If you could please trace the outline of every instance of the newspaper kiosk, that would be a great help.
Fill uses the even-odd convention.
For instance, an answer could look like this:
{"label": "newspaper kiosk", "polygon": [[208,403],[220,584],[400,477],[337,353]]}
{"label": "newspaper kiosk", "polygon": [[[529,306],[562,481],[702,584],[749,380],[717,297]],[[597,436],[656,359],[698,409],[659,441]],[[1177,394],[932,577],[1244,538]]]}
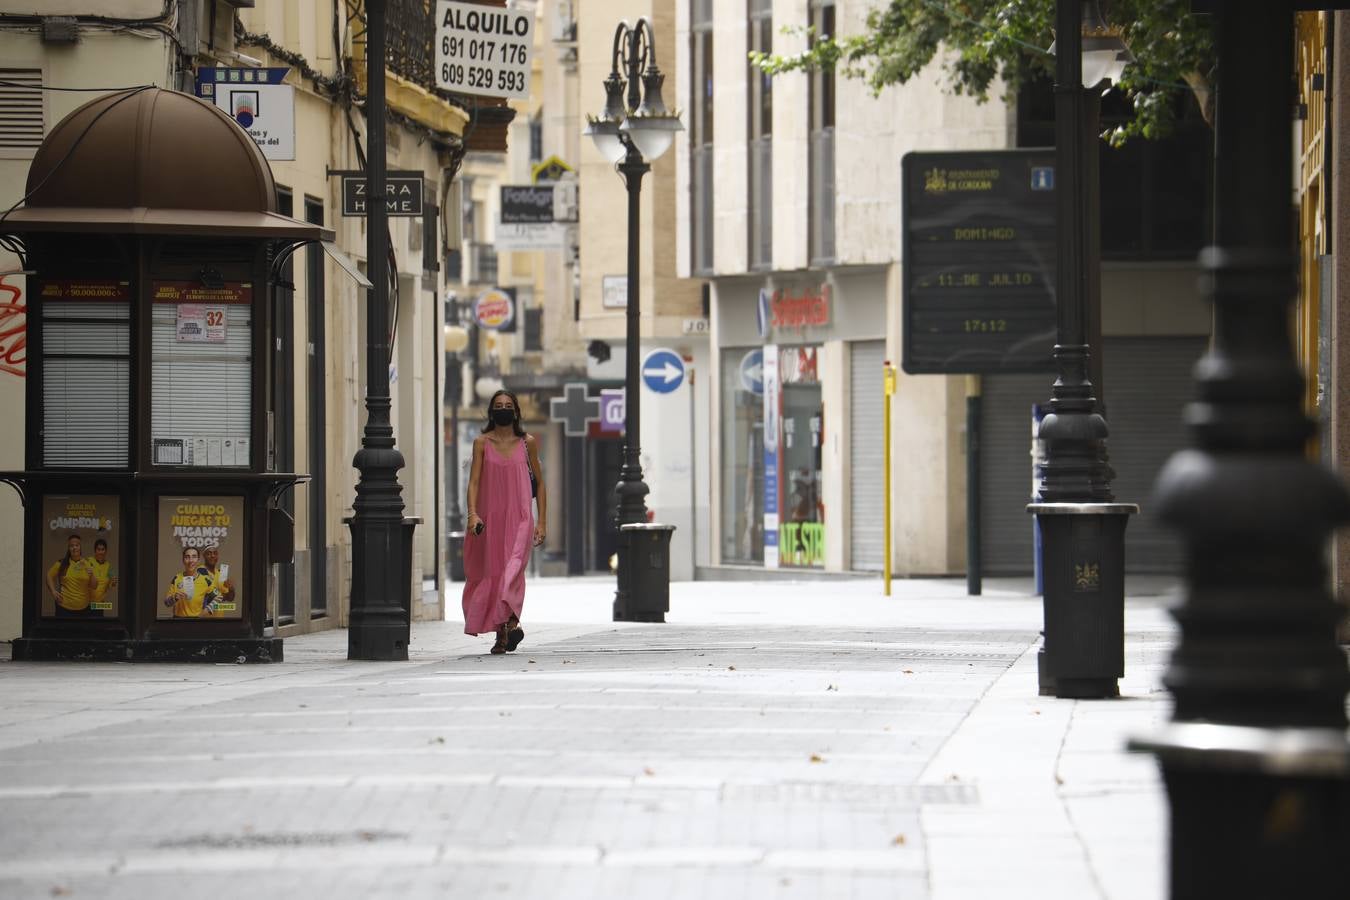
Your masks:
{"label": "newspaper kiosk", "polygon": [[271,168],[249,135],[224,113],[188,95],[151,87],[111,93],[80,107],[55,126],[32,160],[24,204],[0,221],[0,233],[22,251],[29,294],[25,469],[0,476],[18,490],[25,506],[23,635],[12,647],[15,659],[279,661],[283,642],[265,632],[270,565],[291,557],[293,522],[278,505],[279,494],[308,476],[272,471],[268,310],[278,261],[302,243],[331,241],[331,232],[278,214]]}

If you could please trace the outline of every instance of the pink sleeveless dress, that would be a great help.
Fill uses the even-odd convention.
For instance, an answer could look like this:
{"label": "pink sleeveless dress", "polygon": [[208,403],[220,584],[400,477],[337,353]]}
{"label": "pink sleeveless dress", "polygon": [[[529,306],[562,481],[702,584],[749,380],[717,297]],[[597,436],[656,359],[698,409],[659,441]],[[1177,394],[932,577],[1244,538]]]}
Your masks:
{"label": "pink sleeveless dress", "polygon": [[523,606],[526,564],[532,548],[534,528],[531,489],[525,438],[521,438],[508,456],[504,456],[489,442],[485,442],[477,498],[477,511],[485,525],[482,535],[466,534],[464,546],[465,582],[462,599],[466,635],[492,633],[514,615],[519,619]]}

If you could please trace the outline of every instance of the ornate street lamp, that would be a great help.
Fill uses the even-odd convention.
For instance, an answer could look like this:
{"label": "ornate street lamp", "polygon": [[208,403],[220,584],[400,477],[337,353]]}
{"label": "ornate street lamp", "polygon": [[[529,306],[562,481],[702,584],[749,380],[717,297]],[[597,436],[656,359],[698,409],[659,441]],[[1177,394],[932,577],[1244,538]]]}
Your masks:
{"label": "ornate street lamp", "polygon": [[[348,636],[348,659],[407,660],[410,631],[412,533],[417,520],[405,517],[398,472],[406,462],[396,447],[391,417],[389,366],[391,352],[387,268],[388,238],[386,205],[370,203],[367,222],[367,259],[369,280],[373,285],[367,305],[366,425],[352,465],[359,471],[352,517],[348,520],[353,542],[351,603]],[[367,177],[370,196],[384,197],[386,182],[385,77],[386,13],[384,0],[367,0]]]}
{"label": "ornate street lamp", "polygon": [[1124,530],[1135,505],[1114,502],[1106,446],[1108,431],[1093,381],[1100,381],[1100,360],[1092,358],[1091,347],[1100,348],[1100,256],[1098,144],[1099,88],[1102,78],[1118,74],[1130,57],[1117,32],[1106,26],[1094,1],[1058,0],[1056,14],[1056,62],[1057,342],[1053,353],[1058,375],[1038,434],[1046,449],[1040,500],[1027,506],[1041,525],[1044,566],[1044,647],[1041,653],[1041,693],[1065,697],[1116,697],[1124,663]]}
{"label": "ornate street lamp", "polygon": [[1218,67],[1213,245],[1201,251],[1202,284],[1214,307],[1214,342],[1195,368],[1196,395],[1185,414],[1194,447],[1173,455],[1158,478],[1158,514],[1179,531],[1188,555],[1184,601],[1175,610],[1181,636],[1163,680],[1175,698],[1171,722],[1154,734],[1131,742],[1131,748],[1156,753],[1167,788],[1171,811],[1170,897],[1174,899],[1277,897],[1330,900],[1347,897],[1347,850],[1350,846],[1350,749],[1346,729],[1350,672],[1334,631],[1343,613],[1328,587],[1325,544],[1332,530],[1350,520],[1350,495],[1334,473],[1305,455],[1316,425],[1302,408],[1304,383],[1290,334],[1290,310],[1298,285],[1298,259],[1290,197],[1294,160],[1288,135],[1295,40],[1292,4],[1223,1],[1217,10]]}
{"label": "ornate street lamp", "polygon": [[[639,226],[641,182],[651,163],[669,148],[677,132],[683,129],[679,116],[668,111],[660,94],[664,78],[656,63],[655,42],[650,22],[643,16],[631,28],[626,21],[619,22],[614,35],[611,72],[604,82],[607,103],[599,116],[589,117],[587,130],[601,154],[614,165],[623,178],[628,192],[625,414],[625,455],[616,487],[618,526],[646,524],[645,496],[650,491],[644,481],[640,460],[640,437]],[[628,541],[621,536],[614,621],[634,619],[635,611],[631,608],[629,586],[635,560],[629,558]]]}

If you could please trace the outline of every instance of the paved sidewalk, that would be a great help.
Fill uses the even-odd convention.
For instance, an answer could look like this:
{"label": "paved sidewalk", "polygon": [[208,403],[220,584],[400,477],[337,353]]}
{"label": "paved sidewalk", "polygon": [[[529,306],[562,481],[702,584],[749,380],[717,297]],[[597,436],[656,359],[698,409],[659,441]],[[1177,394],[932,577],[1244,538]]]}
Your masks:
{"label": "paved sidewalk", "polygon": [[1166,804],[1152,761],[1122,752],[1125,737],[1166,719],[1169,701],[1157,686],[1174,633],[1162,607],[1169,582],[1132,579],[1127,607],[1127,672],[1118,701],[1064,701],[1036,697],[1035,657],[1041,605],[1025,580],[986,581],[984,597],[967,598],[963,580],[895,581],[893,598],[882,598],[879,581],[674,584],[667,625],[611,624],[612,579],[534,579],[527,592],[525,644],[506,658],[486,655],[489,639],[464,636],[459,622],[416,624],[408,663],[348,663],[343,630],[288,639],[282,665],[0,664],[0,897],[273,897],[806,898],[1047,898],[1147,900],[1164,897]]}

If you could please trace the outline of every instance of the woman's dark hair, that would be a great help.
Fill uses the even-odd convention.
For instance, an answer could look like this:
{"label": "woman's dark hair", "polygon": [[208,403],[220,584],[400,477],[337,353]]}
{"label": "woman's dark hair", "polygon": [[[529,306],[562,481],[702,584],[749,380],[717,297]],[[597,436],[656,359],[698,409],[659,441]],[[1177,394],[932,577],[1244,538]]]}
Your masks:
{"label": "woman's dark hair", "polygon": [[526,433],[520,424],[520,405],[515,394],[507,390],[503,389],[495,392],[487,403],[486,414],[487,420],[482,429],[482,433],[487,433],[496,427],[492,419],[492,411],[493,405],[498,397],[507,396],[512,402],[515,414],[512,424],[513,431],[517,437],[525,437]]}
{"label": "woman's dark hair", "polygon": [[81,541],[82,545],[82,540],[79,535],[75,533],[70,533],[67,538],[67,550],[62,559],[57,574],[58,579],[63,578],[69,568],[70,562],[69,541],[73,539]]}

